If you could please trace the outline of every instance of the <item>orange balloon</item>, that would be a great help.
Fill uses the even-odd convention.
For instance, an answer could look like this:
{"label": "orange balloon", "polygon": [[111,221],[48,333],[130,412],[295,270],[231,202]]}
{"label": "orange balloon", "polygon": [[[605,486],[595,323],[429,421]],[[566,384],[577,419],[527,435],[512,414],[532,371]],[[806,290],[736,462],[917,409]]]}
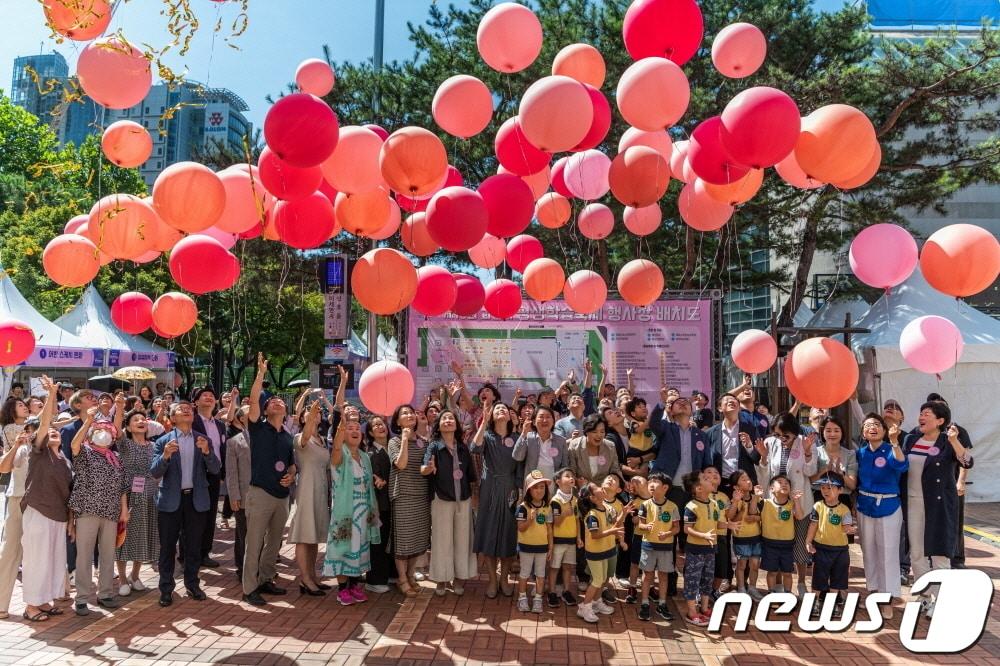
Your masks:
{"label": "orange balloon", "polygon": [[794,150],[787,157],[774,166],[778,175],[788,184],[801,189],[815,189],[823,186],[827,183],[810,178],[802,169],[797,162]]}
{"label": "orange balloon", "polygon": [[572,206],[567,198],[555,192],[550,192],[545,194],[537,201],[535,209],[535,216],[539,223],[544,227],[552,229],[556,229],[565,225],[570,219],[572,212]]}
{"label": "orange balloon", "polygon": [[[532,191],[533,197],[536,202],[548,189],[550,182],[550,168],[547,166],[538,172],[525,176],[518,176],[528,184]],[[497,170],[497,174],[506,174],[517,175],[500,165]]]}
{"label": "orange balloon", "polygon": [[707,194],[718,202],[734,206],[748,201],[756,195],[762,185],[764,173],[762,169],[751,169],[739,180],[726,185],[720,185],[705,182],[704,186]]}
{"label": "orange balloon", "polygon": [[437,252],[440,248],[430,235],[427,228],[425,212],[415,212],[403,222],[401,228],[401,237],[404,247],[412,254],[419,256],[429,256]]}
{"label": "orange balloon", "polygon": [[555,75],[562,75],[592,86],[598,89],[602,88],[606,75],[606,67],[604,59],[599,50],[588,44],[579,43],[566,46],[558,52],[553,61],[551,73]]}
{"label": "orange balloon", "polygon": [[565,273],[561,265],[553,259],[543,257],[531,261],[525,269],[523,275],[525,292],[534,300],[545,302],[554,299],[561,293],[566,280]]}
{"label": "orange balloon", "polygon": [[87,229],[98,238],[97,245],[113,259],[131,259],[155,249],[154,242],[159,221],[150,206],[138,197],[127,194],[113,194],[100,199],[91,209]]}
{"label": "orange balloon", "polygon": [[832,104],[819,108],[802,119],[801,132],[794,151],[797,163],[809,177],[825,182],[846,181],[855,177],[868,165],[878,144],[874,127],[870,119],[859,110],[851,106],[842,104]]}
{"label": "orange balloon", "polygon": [[385,227],[389,220],[392,212],[392,208],[388,197],[384,190],[376,189],[370,191],[356,194],[338,193],[334,208],[337,221],[343,229],[356,236],[366,236],[378,232]]}
{"label": "orange balloon", "polygon": [[623,134],[618,145],[618,153],[624,153],[629,147],[640,146],[647,146],[654,149],[663,156],[663,158],[669,162],[671,159],[673,150],[672,141],[669,134],[666,130],[644,131],[630,126]]}
{"label": "orange balloon", "polygon": [[617,280],[618,290],[623,299],[630,304],[639,307],[647,306],[658,299],[663,292],[664,286],[664,277],[659,267],[651,261],[643,259],[635,259],[624,265],[619,272]]}
{"label": "orange balloon", "polygon": [[381,315],[389,315],[401,311],[411,303],[416,293],[417,285],[417,272],[410,260],[400,252],[387,248],[378,248],[368,252],[358,259],[352,272],[351,284],[354,295],[362,306],[371,312]]}
{"label": "orange balloon", "polygon": [[859,373],[857,361],[852,351],[840,342],[824,337],[817,337],[808,339],[796,345],[784,360],[784,375],[788,389],[799,402],[816,408],[831,408],[846,402],[857,388]]}
{"label": "orange balloon", "polygon": [[349,126],[340,128],[339,140],[333,154],[320,165],[325,180],[338,191],[353,194],[370,191],[384,184],[380,168],[380,152],[384,142],[380,136],[367,127]]}
{"label": "orange balloon", "polygon": [[226,189],[220,177],[204,165],[192,162],[180,162],[167,167],[157,177],[154,183],[152,195],[155,208],[163,221],[172,227],[188,233],[194,233],[205,230],[214,225],[222,215],[226,205]]}
{"label": "orange balloon", "polygon": [[152,152],[153,144],[150,134],[142,125],[128,120],[120,120],[108,126],[103,133],[101,141],[102,150],[109,160],[116,165],[123,168],[133,168],[141,165],[148,160]]}
{"label": "orange balloon", "polygon": [[956,297],[965,297],[979,293],[993,284],[1000,272],[1000,243],[992,233],[981,227],[969,224],[952,224],[944,227],[935,232],[927,239],[920,253],[920,268],[927,282],[938,291]]}
{"label": "orange balloon", "polygon": [[167,292],[156,299],[152,307],[153,326],[168,337],[176,337],[184,334],[191,330],[197,322],[198,314],[197,306],[193,300],[185,294],[178,292]]}
{"label": "orange balloon", "polygon": [[[400,228],[402,221],[402,214],[400,208],[393,198],[389,198],[390,208],[389,218],[384,226],[376,232],[368,234],[368,237],[374,240],[384,240],[389,238],[395,234]],[[341,229],[337,226],[330,238],[335,237]]]}
{"label": "orange balloon", "polygon": [[616,100],[620,111],[627,123],[641,130],[650,131],[662,130],[673,125],[684,115],[690,100],[690,87],[687,77],[678,65],[668,59],[657,57],[648,57],[635,62],[622,74],[617,87]]}
{"label": "orange balloon", "polygon": [[457,75],[449,78],[440,84],[432,101],[432,115],[436,123],[447,133],[460,138],[467,138],[477,135],[487,127],[492,119],[493,111],[493,97],[488,87],[478,78],[468,75]]}
{"label": "orange balloon", "polygon": [[111,3],[106,0],[43,0],[43,8],[47,23],[54,31],[75,41],[89,41],[101,35],[107,28],[112,18]]}
{"label": "orange balloon", "polygon": [[95,278],[100,268],[100,264],[97,247],[88,239],[76,234],[64,234],[55,237],[45,247],[42,258],[43,268],[52,281],[64,287],[81,287]]}
{"label": "orange balloon", "polygon": [[851,190],[862,186],[866,184],[876,175],[881,164],[882,156],[882,151],[880,146],[877,142],[874,150],[868,164],[855,176],[844,181],[830,183],[841,190]]}
{"label": "orange balloon", "polygon": [[616,156],[611,165],[609,179],[612,193],[618,201],[627,206],[642,207],[653,204],[665,194],[670,181],[670,168],[668,163],[659,152],[647,146],[634,146]]}
{"label": "orange balloon", "polygon": [[521,98],[518,114],[521,128],[528,141],[538,149],[548,152],[569,151],[582,142],[589,133],[593,119],[594,109],[590,94],[583,84],[569,77],[556,75],[542,78],[532,83]]}
{"label": "orange balloon", "polygon": [[388,185],[395,191],[412,198],[430,194],[447,178],[448,156],[444,145],[436,135],[426,129],[418,127],[405,127],[391,134],[382,146],[379,159],[381,174]]}

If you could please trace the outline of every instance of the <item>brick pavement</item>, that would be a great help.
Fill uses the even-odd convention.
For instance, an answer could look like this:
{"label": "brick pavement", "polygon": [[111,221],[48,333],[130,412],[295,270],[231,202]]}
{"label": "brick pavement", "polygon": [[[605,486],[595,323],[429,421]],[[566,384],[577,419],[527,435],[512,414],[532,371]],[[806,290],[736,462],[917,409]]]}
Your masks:
{"label": "brick pavement", "polygon": [[[910,656],[898,641],[899,611],[887,629],[875,634],[859,634],[849,630],[839,634],[763,634],[753,628],[736,638],[730,628],[715,636],[679,621],[640,623],[635,616],[636,607],[620,604],[614,615],[603,617],[595,628],[587,625],[565,606],[538,616],[518,613],[509,598],[485,599],[483,580],[467,587],[465,596],[436,597],[428,586],[414,599],[406,600],[396,592],[374,597],[370,603],[341,608],[333,597],[302,597],[292,586],[292,546],[282,549],[281,582],[290,592],[262,610],[239,602],[241,591],[229,561],[220,569],[202,571],[208,601],[199,603],[177,595],[173,607],[160,609],[156,590],[127,597],[128,604],[112,613],[96,609],[89,618],[77,618],[72,612],[38,625],[21,620],[20,587],[16,588],[11,620],[0,622],[0,664],[82,664],[165,665],[197,663],[290,665],[295,664],[363,664],[400,666],[438,664],[687,664],[708,666],[758,664],[856,665],[909,663],[1000,664],[1000,610],[994,603],[988,625],[979,643],[958,656]],[[968,565],[988,572],[996,585],[1000,577],[1000,547],[969,538],[967,542]],[[852,589],[861,590],[859,550],[852,548]],[[217,552],[232,554],[232,531],[220,529]],[[142,580],[154,588],[155,574],[146,569]]]}

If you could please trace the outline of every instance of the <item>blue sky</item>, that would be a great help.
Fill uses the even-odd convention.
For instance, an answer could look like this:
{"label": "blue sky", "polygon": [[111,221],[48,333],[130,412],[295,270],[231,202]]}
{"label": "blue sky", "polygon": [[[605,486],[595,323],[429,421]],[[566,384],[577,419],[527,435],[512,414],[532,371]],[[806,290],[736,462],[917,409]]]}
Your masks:
{"label": "blue sky", "polygon": [[[245,33],[232,41],[240,50],[232,49],[225,41],[236,12],[236,4],[192,0],[192,6],[198,14],[201,25],[186,56],[167,58],[168,64],[179,72],[186,64],[189,78],[214,86],[228,87],[245,99],[251,108],[250,119],[259,126],[267,107],[265,97],[282,91],[293,78],[297,64],[308,57],[322,57],[322,45],[329,45],[334,60],[362,60],[372,57],[375,0],[250,0],[249,27]],[[80,45],[69,40],[58,46],[49,36],[38,0],[3,0],[5,12],[0,32],[0,88],[9,89],[15,56],[58,50],[67,58],[72,72]],[[158,0],[133,0],[121,4],[112,24],[112,30],[122,29],[129,40],[161,47],[169,41],[164,18],[159,13],[162,3]],[[386,27],[385,60],[407,58],[411,52],[406,29],[407,22],[423,22],[432,0],[386,0]],[[819,10],[831,10],[857,0],[814,0]],[[212,29],[220,17],[225,29],[213,39]],[[451,0],[458,6],[466,4],[466,0]]]}

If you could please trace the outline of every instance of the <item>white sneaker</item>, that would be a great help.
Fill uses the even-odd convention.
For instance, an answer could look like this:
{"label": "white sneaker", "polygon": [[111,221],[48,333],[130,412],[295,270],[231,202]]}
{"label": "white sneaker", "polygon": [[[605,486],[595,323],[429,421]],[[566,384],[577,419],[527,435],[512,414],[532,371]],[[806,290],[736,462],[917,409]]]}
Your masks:
{"label": "white sneaker", "polygon": [[130,581],[131,589],[137,592],[143,592],[149,589],[143,584],[141,580],[137,579]]}
{"label": "white sneaker", "polygon": [[623,588],[634,587],[631,583],[627,577],[625,578],[618,578],[617,581],[619,586]]}
{"label": "white sneaker", "polygon": [[389,591],[389,587],[386,585],[380,585],[366,584],[365,588],[367,591],[379,594],[387,593]]}
{"label": "white sneaker", "polygon": [[417,581],[421,582],[428,579],[427,578],[426,574],[418,570],[414,572],[413,578]]}
{"label": "white sneaker", "polygon": [[132,589],[128,582],[124,582],[119,588],[118,592],[119,596],[127,596],[131,593]]}
{"label": "white sneaker", "polygon": [[543,613],[543,608],[542,599],[541,595],[536,594],[533,599],[532,603],[531,612],[534,613],[539,614]]}
{"label": "white sneaker", "polygon": [[597,623],[599,619],[590,605],[581,603],[578,607],[577,616],[589,623]]}
{"label": "white sneaker", "polygon": [[762,600],[764,596],[757,587],[749,587],[747,592],[753,600],[758,601]]}
{"label": "white sneaker", "polygon": [[614,613],[614,609],[599,598],[592,603],[593,609],[596,613],[606,615],[610,615]]}
{"label": "white sneaker", "polygon": [[582,581],[578,582],[578,591],[582,593],[586,591],[589,587],[590,583],[585,581]]}
{"label": "white sneaker", "polygon": [[530,608],[528,600],[526,596],[522,596],[518,598],[517,607],[518,611],[525,613],[529,612]]}

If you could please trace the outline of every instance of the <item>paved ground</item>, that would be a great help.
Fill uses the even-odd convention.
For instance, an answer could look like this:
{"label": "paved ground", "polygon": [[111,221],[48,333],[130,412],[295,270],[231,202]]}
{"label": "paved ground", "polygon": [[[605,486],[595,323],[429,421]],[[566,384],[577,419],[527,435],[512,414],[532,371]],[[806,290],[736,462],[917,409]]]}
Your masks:
{"label": "paved ground", "polygon": [[[202,573],[209,601],[199,603],[181,597],[168,609],[158,608],[156,591],[131,596],[127,605],[112,614],[101,611],[81,619],[69,614],[40,625],[19,620],[22,607],[17,587],[10,621],[0,621],[0,664],[183,664],[194,663],[291,665],[296,664],[362,664],[404,666],[411,664],[688,664],[725,665],[764,664],[855,665],[909,663],[1000,664],[1000,604],[992,605],[990,621],[979,643],[962,654],[946,656],[910,656],[898,641],[899,611],[887,629],[874,634],[843,633],[810,635],[800,631],[784,635],[764,634],[753,630],[735,637],[730,629],[716,636],[678,621],[641,623],[635,618],[635,606],[620,605],[615,614],[604,618],[593,628],[562,607],[539,616],[518,613],[509,599],[486,600],[483,581],[469,586],[464,597],[437,597],[427,588],[416,598],[408,601],[395,592],[363,605],[341,608],[333,597],[301,597],[296,590],[262,610],[239,603],[240,589],[228,561],[222,568]],[[997,542],[967,538],[968,566],[986,570],[997,585],[1000,575],[1000,509],[970,510],[980,530],[991,530]],[[283,549],[282,585],[291,588],[291,547]],[[232,531],[220,530],[217,552],[232,554]],[[861,589],[859,551],[852,552],[852,589]],[[147,570],[142,577],[149,586],[155,585],[155,574]]]}

